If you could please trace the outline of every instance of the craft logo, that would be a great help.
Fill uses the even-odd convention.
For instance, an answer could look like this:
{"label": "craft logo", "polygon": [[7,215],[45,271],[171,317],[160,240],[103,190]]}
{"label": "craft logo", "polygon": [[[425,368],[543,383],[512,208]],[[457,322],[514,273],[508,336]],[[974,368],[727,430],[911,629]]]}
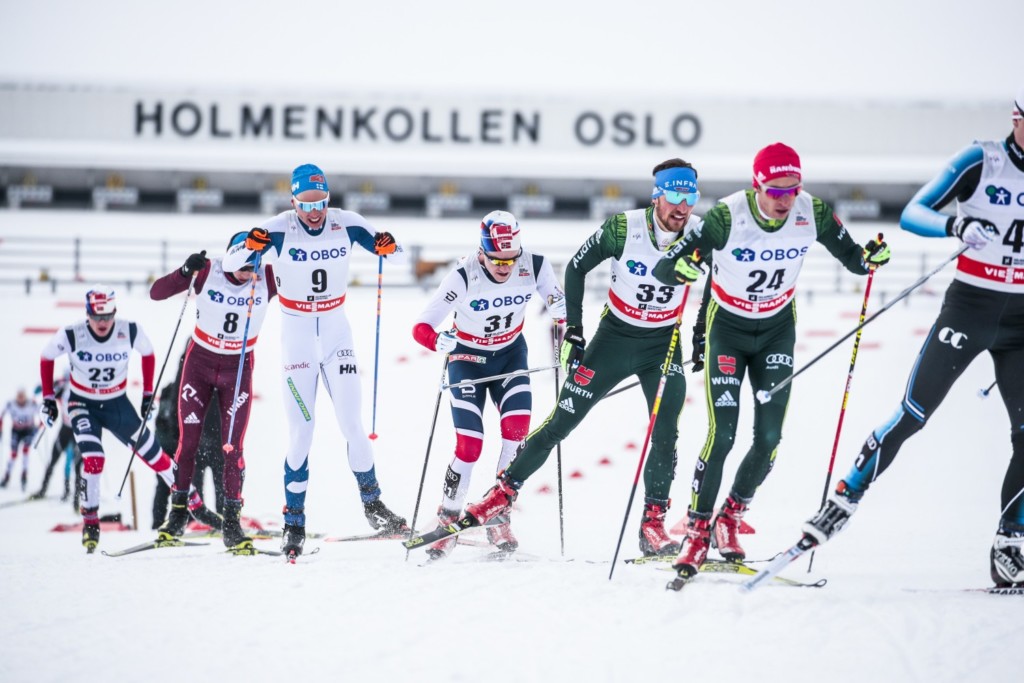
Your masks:
{"label": "craft logo", "polygon": [[577,367],[574,376],[574,381],[580,386],[585,386],[589,385],[593,378],[595,373],[595,371],[581,365]]}

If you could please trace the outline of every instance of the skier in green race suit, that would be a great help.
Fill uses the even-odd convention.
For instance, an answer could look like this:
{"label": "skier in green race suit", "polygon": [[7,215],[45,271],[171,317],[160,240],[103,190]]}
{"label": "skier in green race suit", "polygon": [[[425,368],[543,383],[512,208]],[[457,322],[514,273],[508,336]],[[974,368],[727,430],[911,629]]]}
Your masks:
{"label": "skier in green race suit", "polygon": [[689,281],[691,266],[685,258],[697,248],[712,264],[700,315],[694,330],[694,370],[705,369],[705,395],[709,419],[708,434],[695,468],[685,540],[674,566],[682,577],[690,577],[701,568],[712,541],[726,560],[741,561],[746,557],[737,535],[744,512],[774,464],[789,397],[789,385],[777,392],[769,402],[755,404],[753,444],[741,464],[727,498],[713,519],[724,462],[735,441],[742,379],[749,372],[753,391],[769,390],[792,375],[796,317],[795,286],[805,254],[814,242],[820,243],[850,271],[861,276],[890,259],[886,243],[872,240],[864,249],[857,245],[827,203],[802,191],[800,160],[794,149],[778,142],[761,150],[754,159],[754,187],[725,197],[708,212],[700,227],[688,232],[654,269],[655,278],[664,283]]}
{"label": "skier in green race suit", "polygon": [[[509,509],[524,481],[541,467],[554,447],[564,439],[617,383],[630,376],[638,376],[650,412],[673,334],[675,320],[681,308],[684,288],[674,281],[664,285],[652,277],[653,266],[682,235],[701,221],[691,213],[699,198],[696,169],[682,159],[672,159],[655,166],[651,206],[614,215],[581,246],[565,269],[567,324],[559,359],[567,375],[555,408],[538,429],[531,433],[520,447],[514,459],[481,501],[467,506],[466,513],[481,525]],[[674,351],[644,473],[645,501],[639,544],[644,555],[674,555],[680,547],[665,532],[664,523],[674,471],[678,418],[685,399],[685,379],[682,369],[679,344]],[[585,275],[608,259],[612,260],[611,283],[599,326],[589,345],[585,342],[582,320]],[[691,265],[693,280],[700,273]]]}

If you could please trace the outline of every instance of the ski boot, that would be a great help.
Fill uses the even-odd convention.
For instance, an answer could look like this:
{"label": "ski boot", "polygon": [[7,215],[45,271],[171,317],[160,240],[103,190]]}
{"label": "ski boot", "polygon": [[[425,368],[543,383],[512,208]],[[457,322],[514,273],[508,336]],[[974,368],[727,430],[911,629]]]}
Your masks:
{"label": "ski boot", "polygon": [[667,510],[669,506],[669,501],[660,501],[656,502],[645,502],[642,520],[639,531],[639,544],[641,552],[645,557],[658,556],[668,556],[678,554],[681,546],[671,538],[666,531],[664,525]]}
{"label": "ski boot", "polygon": [[228,550],[242,554],[253,549],[252,539],[244,534],[240,522],[240,515],[242,504],[241,500],[229,500],[224,501],[223,536],[223,543]]}
{"label": "ski boot", "polygon": [[1024,547],[1024,527],[1002,522],[996,535],[990,554],[990,576],[997,586],[1003,587],[1024,585],[1024,556],[1022,556],[1022,547]]}
{"label": "ski boot", "polygon": [[364,513],[370,525],[373,529],[378,530],[383,534],[397,534],[403,531],[408,531],[409,528],[405,519],[397,515],[388,508],[378,497],[372,501],[364,503]]}
{"label": "ski boot", "polygon": [[222,531],[223,523],[221,516],[206,506],[196,490],[189,496],[188,505],[189,512],[193,519],[200,523],[210,527],[214,531]]}
{"label": "ski boot", "polygon": [[829,496],[823,508],[812,518],[802,525],[802,532],[816,545],[823,544],[844,528],[859,505],[859,496],[855,499],[847,488],[845,482],[840,481],[835,492]]}
{"label": "ski boot", "polygon": [[744,513],[748,508],[747,504],[734,494],[730,494],[722,506],[713,523],[711,539],[712,547],[717,548],[722,557],[727,561],[741,563],[745,558],[746,554],[739,542],[738,535]]}
{"label": "ski boot", "polygon": [[507,555],[514,553],[518,548],[518,540],[512,532],[510,526],[510,522],[486,527],[486,534],[489,542],[497,548],[500,553]]}
{"label": "ski boot", "polygon": [[672,566],[681,578],[688,579],[696,575],[707,558],[710,541],[710,523],[709,514],[705,515],[690,511],[686,535],[681,551]]}
{"label": "ski boot", "polygon": [[[458,540],[457,536],[450,536],[437,541],[426,550],[430,561],[436,561],[448,556],[457,544]],[[455,510],[449,510],[439,507],[438,512],[438,527],[446,526],[458,520],[460,513]]]}
{"label": "ski boot", "polygon": [[5,488],[8,486],[10,479],[10,471],[8,470],[5,474],[2,480],[0,480],[0,488]]}
{"label": "ski boot", "polygon": [[288,560],[294,562],[295,558],[302,554],[305,538],[305,518],[303,509],[295,509],[286,507],[284,511],[285,525],[282,534],[282,541],[281,550],[286,556]]}
{"label": "ski boot", "polygon": [[158,531],[157,543],[172,545],[180,543],[180,539],[189,520],[188,501],[188,492],[172,489],[170,499],[170,511],[167,519]]}
{"label": "ski boot", "polygon": [[497,516],[510,513],[512,506],[518,495],[518,486],[502,473],[498,478],[496,483],[485,495],[483,499],[466,507],[466,514],[476,520],[478,525],[483,525]]}
{"label": "ski boot", "polygon": [[70,487],[70,480],[65,478],[64,483],[64,491],[62,496],[59,502],[65,503],[69,501],[71,496]]}
{"label": "ski boot", "polygon": [[82,544],[88,554],[94,553],[99,541],[100,533],[98,510],[97,506],[92,508],[82,508],[83,522]]}
{"label": "ski boot", "polygon": [[23,471],[20,479],[21,491],[25,492],[27,489],[28,478],[27,471]]}

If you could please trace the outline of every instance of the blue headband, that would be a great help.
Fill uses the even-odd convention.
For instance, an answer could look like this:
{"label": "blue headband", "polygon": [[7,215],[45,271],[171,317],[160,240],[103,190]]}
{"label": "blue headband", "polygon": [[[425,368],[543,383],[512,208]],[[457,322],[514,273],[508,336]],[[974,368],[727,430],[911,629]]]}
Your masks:
{"label": "blue headband", "polygon": [[317,190],[325,192],[329,192],[325,175],[321,169],[315,165],[311,164],[304,164],[294,169],[292,176],[291,189],[292,196],[295,196],[309,190]]}
{"label": "blue headband", "polygon": [[662,195],[666,190],[688,193],[698,192],[696,172],[692,168],[684,167],[674,167],[659,171],[655,175],[655,182],[651,197],[655,198]]}

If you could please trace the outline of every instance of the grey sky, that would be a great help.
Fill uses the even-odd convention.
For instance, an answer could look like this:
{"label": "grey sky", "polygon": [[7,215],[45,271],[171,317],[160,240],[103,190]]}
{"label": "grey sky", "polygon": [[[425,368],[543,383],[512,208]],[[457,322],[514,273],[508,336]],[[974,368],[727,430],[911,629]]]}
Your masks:
{"label": "grey sky", "polygon": [[804,0],[689,2],[520,0],[500,3],[464,0],[441,2],[278,2],[251,0],[154,2],[118,0],[0,0],[0,80],[246,88],[402,91],[474,90],[512,95],[523,92],[674,95],[678,94],[845,99],[1009,100],[1024,82],[1014,67],[1019,63],[1018,41],[1004,38],[1007,23],[1019,24],[1022,14],[1018,0],[931,1],[865,0],[856,3]]}

